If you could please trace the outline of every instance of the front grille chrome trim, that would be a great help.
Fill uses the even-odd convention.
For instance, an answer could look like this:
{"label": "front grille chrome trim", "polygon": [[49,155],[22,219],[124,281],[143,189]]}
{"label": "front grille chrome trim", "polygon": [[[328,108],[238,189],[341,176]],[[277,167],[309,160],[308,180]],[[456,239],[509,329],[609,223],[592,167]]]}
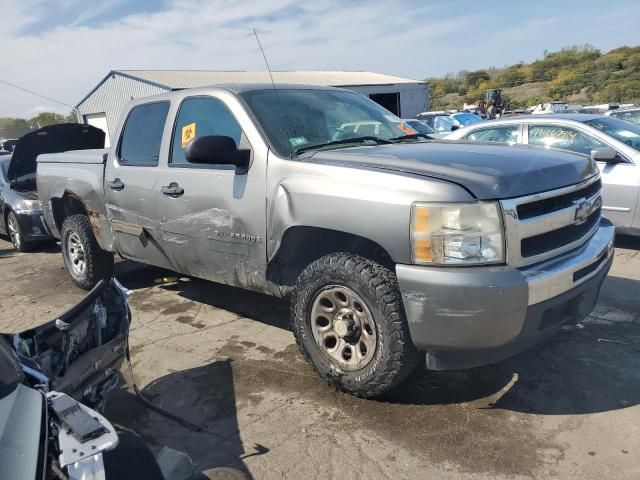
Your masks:
{"label": "front grille chrome trim", "polygon": [[[575,223],[575,207],[564,208],[521,220],[518,216],[518,207],[526,204],[569,194],[586,188],[600,180],[600,175],[598,174],[581,183],[571,186],[518,198],[502,200],[500,202],[504,216],[505,236],[507,252],[507,263],[517,268],[530,265],[547,260],[579,247],[588,241],[597,231],[599,222],[583,236],[563,246],[535,255],[525,257],[522,255],[521,244],[523,239],[550,232],[571,225]],[[585,200],[592,202],[601,197],[602,189]]]}
{"label": "front grille chrome trim", "polygon": [[[529,218],[524,220],[520,220],[520,228],[522,238],[527,238],[546,233],[575,223],[575,206],[572,206],[535,217]],[[600,191],[590,198],[584,199],[589,202],[593,202],[601,196]]]}
{"label": "front grille chrome trim", "polygon": [[[529,286],[529,306],[548,300],[584,283],[600,273],[610,260],[614,250],[613,243],[615,228],[611,223],[605,220],[599,223],[596,231],[585,245],[580,247],[576,251],[563,256],[559,259],[553,259],[528,268],[521,269]],[[575,273],[589,267],[594,267],[589,272],[575,280]]]}

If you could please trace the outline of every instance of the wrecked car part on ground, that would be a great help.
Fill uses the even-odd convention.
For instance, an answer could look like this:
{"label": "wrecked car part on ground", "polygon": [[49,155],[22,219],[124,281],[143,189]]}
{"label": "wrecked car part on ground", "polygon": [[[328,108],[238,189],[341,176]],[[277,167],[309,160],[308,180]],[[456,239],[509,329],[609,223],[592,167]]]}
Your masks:
{"label": "wrecked car part on ground", "polygon": [[114,148],[39,156],[38,181],[46,222],[54,236],[61,239],[67,271],[78,286],[88,288],[113,271],[113,254],[201,278],[291,299],[291,324],[303,354],[332,386],[364,397],[377,396],[395,387],[420,363],[434,369],[464,368],[496,361],[519,352],[567,324],[579,322],[591,311],[612,261],[614,228],[601,214],[601,181],[596,163],[589,157],[544,149],[426,141],[400,119],[362,95],[340,89],[303,86],[234,85],[176,91],[129,103],[111,142]]}
{"label": "wrecked car part on ground", "polygon": [[63,478],[71,480],[188,480],[193,475],[194,465],[186,454],[164,447],[157,460],[141,439],[131,432],[117,429],[97,411],[103,409],[108,392],[118,384],[118,369],[124,359],[130,322],[130,313],[127,301],[128,291],[114,279],[102,281],[79,303],[56,319],[40,327],[15,334],[0,334],[0,479],[29,480]]}
{"label": "wrecked car part on ground", "polygon": [[53,321],[41,326],[8,337],[25,372],[38,372],[39,380],[45,390],[65,392],[79,401],[102,409],[108,391],[118,384],[118,370],[123,362],[130,321],[130,312],[123,292],[115,280],[105,282],[102,287],[95,288],[79,303]]}

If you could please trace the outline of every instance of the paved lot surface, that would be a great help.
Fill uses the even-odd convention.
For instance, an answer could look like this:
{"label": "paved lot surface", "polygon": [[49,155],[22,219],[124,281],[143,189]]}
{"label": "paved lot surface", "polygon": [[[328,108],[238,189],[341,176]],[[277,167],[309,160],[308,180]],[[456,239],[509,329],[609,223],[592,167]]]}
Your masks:
{"label": "paved lot surface", "polygon": [[[500,364],[458,372],[418,372],[404,388],[380,401],[367,401],[334,392],[315,376],[302,359],[287,328],[288,305],[272,298],[185,277],[159,286],[153,280],[172,273],[128,262],[117,263],[116,274],[126,286],[135,290],[131,303],[134,316],[131,340],[136,381],[156,403],[204,427],[201,433],[193,432],[141,406],[125,385],[114,394],[107,411],[109,419],[134,429],[156,446],[165,445],[188,452],[202,469],[225,466],[240,468],[255,478],[408,478],[467,479],[568,478],[593,479],[640,478],[640,240],[619,238],[614,267],[605,284],[598,307],[582,327],[559,332],[550,342]],[[20,330],[51,319],[84,295],[68,279],[58,248],[54,244],[29,254],[16,254],[7,242],[0,240],[0,331]]]}

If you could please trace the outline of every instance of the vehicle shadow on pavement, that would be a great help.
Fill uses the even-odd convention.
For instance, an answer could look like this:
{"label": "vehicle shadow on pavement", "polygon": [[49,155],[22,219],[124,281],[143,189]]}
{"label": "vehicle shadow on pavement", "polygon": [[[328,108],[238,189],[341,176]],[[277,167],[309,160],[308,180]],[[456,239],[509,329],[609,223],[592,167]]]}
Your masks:
{"label": "vehicle shadow on pavement", "polygon": [[[33,246],[27,253],[60,253],[60,248],[55,242],[51,241],[45,241],[47,242],[40,243]],[[4,236],[0,234],[0,257],[6,257],[14,255],[19,253],[13,246],[9,237]]]}
{"label": "vehicle shadow on pavement", "polygon": [[[185,299],[205,304],[231,312],[243,317],[251,318],[268,325],[287,330],[289,329],[289,307],[286,301],[264,294],[194,278],[190,278],[162,268],[141,265],[134,262],[124,261],[116,264],[115,269],[116,278],[127,288],[137,290],[159,285],[162,289],[173,292]],[[173,281],[162,284],[163,278]]]}
{"label": "vehicle shadow on pavement", "polygon": [[[387,396],[384,400],[404,404],[457,404],[492,397],[484,408],[506,409],[518,412],[549,415],[576,415],[611,411],[640,404],[640,328],[636,327],[586,327],[582,330],[561,331],[551,341],[497,364],[466,370],[446,372],[418,372],[398,390]],[[626,345],[598,342],[598,338],[617,341],[625,341]]]}
{"label": "vehicle shadow on pavement", "polygon": [[[480,408],[492,408],[539,414],[584,414],[610,411],[640,404],[640,316],[636,315],[635,320],[604,322],[595,319],[580,329],[560,330],[549,340],[528,350],[517,356],[492,365],[457,371],[433,371],[419,370],[399,388],[379,400],[386,402],[409,405],[441,405],[477,402]],[[179,280],[160,287],[176,292],[179,296],[229,311],[278,328],[288,329],[288,303],[269,296],[196,279]],[[608,303],[619,304],[631,312],[640,312],[640,298],[631,292],[640,292],[640,281],[619,277],[607,277],[600,299]],[[173,272],[144,266],[145,272],[121,262],[118,277],[126,287],[137,289],[153,286],[156,278],[177,275]],[[629,296],[628,302],[620,304],[617,296]],[[287,355],[282,361],[291,362]]]}
{"label": "vehicle shadow on pavement", "polygon": [[145,397],[156,405],[200,427],[202,431],[198,432],[162,415],[147,407],[125,386],[111,393],[107,406],[106,414],[110,421],[136,431],[156,451],[165,446],[188,454],[196,465],[196,471],[223,469],[234,469],[243,473],[247,478],[251,478],[242,458],[267,453],[269,448],[257,444],[251,451],[245,452],[239,431],[236,409],[236,400],[231,360],[223,360],[195,368],[174,372],[153,381],[142,390]]}
{"label": "vehicle shadow on pavement", "polygon": [[[559,414],[585,414],[611,411],[640,404],[640,314],[639,281],[617,277],[607,277],[600,298],[604,302],[593,313],[604,312],[602,317],[590,317],[579,327],[559,331],[547,341],[516,356],[495,364],[466,370],[433,372],[419,371],[397,391],[391,393],[385,400],[406,404],[451,404],[486,399],[486,408],[503,409],[526,413],[554,415]],[[631,314],[615,309],[608,311],[606,305],[611,296],[624,291],[631,297],[625,306]],[[621,305],[617,299],[614,305]]]}
{"label": "vehicle shadow on pavement", "polygon": [[615,247],[620,248],[634,250],[640,250],[640,236],[636,236],[624,234],[617,234],[615,238]]}

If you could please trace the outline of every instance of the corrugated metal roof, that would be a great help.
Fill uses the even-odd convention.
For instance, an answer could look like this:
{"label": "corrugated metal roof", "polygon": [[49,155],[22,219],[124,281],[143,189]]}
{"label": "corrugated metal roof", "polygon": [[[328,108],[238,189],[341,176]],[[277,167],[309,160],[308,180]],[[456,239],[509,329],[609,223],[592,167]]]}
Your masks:
{"label": "corrugated metal roof", "polygon": [[80,115],[100,113],[106,113],[108,129],[107,135],[111,135],[116,130],[117,124],[120,119],[121,112],[126,104],[132,99],[154,95],[168,91],[169,89],[145,82],[138,81],[127,76],[119,75],[115,75],[111,71],[91,92],[80,101],[77,106]]}
{"label": "corrugated metal roof", "polygon": [[[216,71],[194,70],[116,70],[117,73],[152,83],[158,86],[165,86],[172,89],[183,88],[192,88],[220,84],[229,84],[258,83],[271,82],[267,71]],[[363,71],[359,72],[351,71],[274,71],[273,76],[276,83],[330,86],[383,85],[393,84],[426,83],[421,81],[395,76]]]}

